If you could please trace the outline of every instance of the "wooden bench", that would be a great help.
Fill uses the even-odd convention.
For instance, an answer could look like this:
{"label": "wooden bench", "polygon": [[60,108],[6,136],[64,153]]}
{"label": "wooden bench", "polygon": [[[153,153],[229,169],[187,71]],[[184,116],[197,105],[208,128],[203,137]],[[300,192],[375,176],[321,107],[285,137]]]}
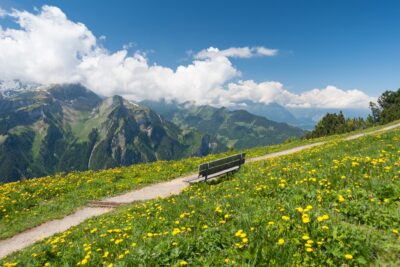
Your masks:
{"label": "wooden bench", "polygon": [[245,153],[242,153],[216,160],[201,164],[199,167],[198,177],[187,182],[192,182],[203,178],[203,181],[220,176],[224,174],[232,173],[240,169],[241,165],[245,163]]}

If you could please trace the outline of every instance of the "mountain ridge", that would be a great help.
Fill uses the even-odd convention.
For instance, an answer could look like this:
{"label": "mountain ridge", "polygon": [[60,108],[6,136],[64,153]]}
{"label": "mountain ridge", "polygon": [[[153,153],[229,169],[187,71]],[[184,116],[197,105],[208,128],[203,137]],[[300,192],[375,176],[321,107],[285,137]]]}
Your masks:
{"label": "mountain ridge", "polygon": [[[282,135],[278,139],[273,135],[266,135],[269,127],[276,128],[281,125],[242,111],[230,111],[224,108],[219,110],[209,106],[198,107],[199,114],[193,114],[195,108],[180,110],[180,117],[170,121],[168,114],[164,117],[143,104],[131,102],[120,96],[102,98],[80,84],[59,84],[61,85],[40,86],[35,89],[13,91],[9,90],[0,99],[0,171],[2,175],[0,182],[5,182],[63,172],[79,170],[94,170],[161,160],[172,160],[192,156],[203,156],[208,154],[226,151],[232,148],[237,149],[280,143],[291,136],[300,137],[304,132],[286,126],[275,131],[275,135]],[[185,126],[183,122],[188,123],[191,116],[198,120],[197,124]],[[219,131],[207,131],[215,128]],[[251,129],[255,125],[257,130]]]}

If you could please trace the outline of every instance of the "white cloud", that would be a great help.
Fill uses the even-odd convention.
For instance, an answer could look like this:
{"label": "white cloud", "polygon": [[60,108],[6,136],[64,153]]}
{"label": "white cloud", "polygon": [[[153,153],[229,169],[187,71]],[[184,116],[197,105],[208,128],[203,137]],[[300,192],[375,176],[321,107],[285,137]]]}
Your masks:
{"label": "white cloud", "polygon": [[330,86],[324,89],[316,89],[299,94],[290,93],[278,82],[233,81],[241,76],[240,72],[232,63],[230,58],[249,58],[259,56],[275,56],[278,50],[261,47],[233,47],[222,50],[212,47],[193,54],[193,61],[187,65],[181,65],[174,69],[149,63],[146,54],[138,51],[132,54],[128,53],[129,44],[117,52],[110,52],[100,44],[104,37],[96,38],[84,24],[71,21],[58,7],[44,6],[35,13],[15,10],[11,12],[0,11],[0,15],[12,17],[18,24],[19,28],[0,28],[0,80],[10,80],[14,79],[41,84],[79,82],[98,93],[107,96],[118,94],[132,100],[141,100],[146,99],[157,100],[162,98],[180,101],[195,101],[199,104],[226,105],[246,100],[265,103],[276,102],[289,107],[333,107],[337,108],[354,107],[367,107],[370,97],[358,90],[350,90],[346,91]]}
{"label": "white cloud", "polygon": [[229,83],[228,88],[225,95],[228,99],[228,103],[233,102],[242,102],[248,100],[261,103],[267,103],[275,102],[287,107],[298,108],[353,108],[368,108],[369,101],[375,101],[376,99],[367,95],[359,89],[343,90],[333,86],[328,86],[322,89],[315,89],[296,94],[285,89],[281,83],[277,82],[267,82],[257,83],[251,80],[246,81],[240,81],[236,83]]}
{"label": "white cloud", "polygon": [[220,50],[217,48],[212,47],[208,48],[201,51],[195,55],[195,58],[199,59],[203,59],[217,57],[225,57],[248,58],[256,56],[273,56],[277,54],[279,50],[273,49],[271,49],[263,47],[232,47],[224,50]]}

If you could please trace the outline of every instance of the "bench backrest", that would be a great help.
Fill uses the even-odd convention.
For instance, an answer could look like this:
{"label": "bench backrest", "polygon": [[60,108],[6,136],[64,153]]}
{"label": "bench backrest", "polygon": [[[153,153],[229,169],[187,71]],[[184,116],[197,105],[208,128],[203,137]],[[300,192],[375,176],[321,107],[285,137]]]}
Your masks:
{"label": "bench backrest", "polygon": [[245,153],[242,153],[238,154],[220,159],[202,164],[199,167],[199,176],[203,176],[206,177],[213,174],[244,164],[245,160]]}

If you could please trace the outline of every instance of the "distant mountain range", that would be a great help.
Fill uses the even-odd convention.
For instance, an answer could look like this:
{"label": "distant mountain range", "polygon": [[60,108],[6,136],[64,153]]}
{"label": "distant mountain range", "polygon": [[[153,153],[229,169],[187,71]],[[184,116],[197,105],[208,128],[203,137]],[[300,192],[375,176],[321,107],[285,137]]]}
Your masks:
{"label": "distant mountain range", "polygon": [[168,103],[164,101],[145,101],[140,103],[149,107],[177,125],[184,131],[196,131],[209,136],[213,142],[220,145],[219,151],[233,148],[238,149],[275,144],[280,143],[291,137],[298,137],[304,135],[306,131],[290,125],[269,120],[262,116],[256,116],[244,110],[230,110],[224,107],[218,108],[207,106],[197,106],[189,103],[183,104],[179,104],[175,102]]}
{"label": "distant mountain range", "polygon": [[18,84],[9,88],[3,83],[1,87],[0,104],[0,182],[8,182],[20,179],[41,176],[63,171],[99,169],[150,161],[176,159],[189,156],[206,154],[224,151],[230,148],[243,148],[280,143],[290,137],[301,137],[305,132],[298,128],[282,123],[278,123],[242,110],[233,111],[223,108],[189,106],[148,103],[135,104],[119,96],[102,98],[79,84],[71,84],[48,86],[25,86]]}
{"label": "distant mountain range", "polygon": [[240,104],[234,105],[229,108],[232,110],[237,110],[239,109],[246,110],[251,113],[257,115],[262,116],[271,120],[278,122],[288,123],[289,124],[300,128],[309,130],[313,129],[316,123],[313,119],[306,115],[302,116],[296,116],[292,114],[297,114],[296,111],[292,112],[286,108],[274,102],[266,104],[262,103],[258,103],[250,101],[245,101]]}

